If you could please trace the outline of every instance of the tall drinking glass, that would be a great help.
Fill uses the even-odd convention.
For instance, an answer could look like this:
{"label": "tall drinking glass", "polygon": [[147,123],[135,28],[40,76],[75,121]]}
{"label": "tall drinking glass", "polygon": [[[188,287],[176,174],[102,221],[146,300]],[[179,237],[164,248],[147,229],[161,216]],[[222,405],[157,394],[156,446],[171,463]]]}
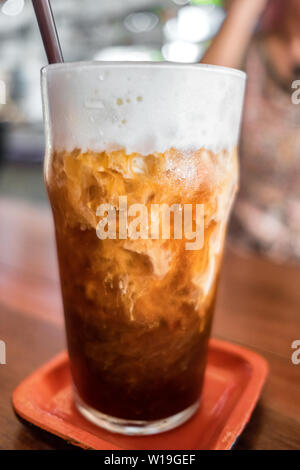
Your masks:
{"label": "tall drinking glass", "polygon": [[196,410],[200,402],[219,271],[228,219],[238,184],[238,164],[237,149],[246,75],[235,70],[212,66],[142,63],[99,63],[52,64],[42,70],[42,81],[46,135],[45,179],[54,217],[67,338],[76,405],[83,415],[100,426],[112,431],[128,434],[148,434],[166,431],[186,421]]}

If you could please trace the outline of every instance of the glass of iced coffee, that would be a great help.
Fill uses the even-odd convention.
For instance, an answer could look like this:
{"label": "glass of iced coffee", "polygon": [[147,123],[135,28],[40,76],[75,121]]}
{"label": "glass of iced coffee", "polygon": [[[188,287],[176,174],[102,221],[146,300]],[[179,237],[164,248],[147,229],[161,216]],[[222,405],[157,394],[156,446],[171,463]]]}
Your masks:
{"label": "glass of iced coffee", "polygon": [[46,134],[45,180],[54,217],[68,347],[76,406],[86,418],[104,428],[114,432],[139,435],[163,432],[179,425],[193,415],[200,403],[221,258],[228,219],[238,185],[238,162],[237,149],[246,75],[238,71],[214,66],[141,63],[74,63],[51,65],[42,70],[42,80]]}

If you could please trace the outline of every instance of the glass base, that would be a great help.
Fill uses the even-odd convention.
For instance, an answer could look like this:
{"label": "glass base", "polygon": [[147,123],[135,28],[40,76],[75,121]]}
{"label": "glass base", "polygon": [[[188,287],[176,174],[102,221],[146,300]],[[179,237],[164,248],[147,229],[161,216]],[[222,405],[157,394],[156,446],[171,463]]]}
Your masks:
{"label": "glass base", "polygon": [[176,415],[171,416],[160,420],[152,421],[142,421],[121,419],[104,414],[94,409],[83,402],[75,391],[75,404],[80,413],[88,420],[94,424],[111,432],[134,436],[151,435],[168,431],[179,426],[185,422],[195,413],[199,406],[199,402],[197,402]]}

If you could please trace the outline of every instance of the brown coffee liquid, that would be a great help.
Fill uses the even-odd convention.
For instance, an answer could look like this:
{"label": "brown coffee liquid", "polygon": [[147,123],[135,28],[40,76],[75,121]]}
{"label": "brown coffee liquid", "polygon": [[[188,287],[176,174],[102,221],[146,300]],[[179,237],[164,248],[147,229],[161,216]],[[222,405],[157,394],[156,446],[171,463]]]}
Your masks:
{"label": "brown coffee liquid", "polygon": [[[87,319],[80,313],[80,308],[65,306],[69,350],[73,379],[80,397],[90,406],[106,414],[120,418],[142,420],[155,420],[171,416],[185,409],[199,400],[206,361],[209,326],[201,334],[199,320],[188,306],[182,306],[181,314],[184,320],[177,320],[174,324],[170,324],[162,318],[152,328],[126,321],[121,308],[112,310],[110,312],[98,311],[97,320]],[[112,292],[117,296],[117,291],[112,288]],[[212,312],[206,314],[211,318]]]}
{"label": "brown coffee liquid", "polygon": [[[225,207],[229,208],[233,195],[228,189],[232,176],[220,170],[221,158],[202,150],[185,156],[172,149],[165,154],[143,157],[143,172],[140,164],[135,174],[133,163],[139,155],[128,155],[123,151],[99,154],[92,152],[84,153],[76,150],[71,153],[62,152],[53,155],[52,164],[47,176],[48,190],[54,214],[69,354],[73,380],[79,396],[86,404],[107,415],[130,420],[158,420],[179,413],[199,400],[202,386],[207,355],[207,347],[213,312],[217,278],[226,223],[225,216],[218,221],[219,199],[226,194]],[[203,249],[195,251],[186,251],[186,240],[100,240],[96,234],[97,219],[96,210],[100,203],[116,204],[120,195],[128,195],[128,204],[143,203],[148,207],[152,204],[205,204],[205,236]],[[183,158],[189,158],[189,169],[184,173],[187,164],[182,165]]]}

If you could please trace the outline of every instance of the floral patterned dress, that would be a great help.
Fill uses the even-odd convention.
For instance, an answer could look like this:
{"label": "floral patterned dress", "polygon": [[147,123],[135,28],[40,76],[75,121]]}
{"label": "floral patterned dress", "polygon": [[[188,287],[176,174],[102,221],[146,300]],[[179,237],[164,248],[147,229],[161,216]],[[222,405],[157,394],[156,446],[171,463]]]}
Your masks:
{"label": "floral patterned dress", "polygon": [[287,87],[282,86],[263,51],[261,44],[257,41],[251,46],[247,59],[246,68],[248,79],[244,117],[242,129],[240,154],[241,158],[241,179],[240,190],[233,216],[230,236],[234,243],[250,250],[258,252],[279,261],[300,262],[300,105],[293,104],[292,95],[295,91],[289,83]]}

